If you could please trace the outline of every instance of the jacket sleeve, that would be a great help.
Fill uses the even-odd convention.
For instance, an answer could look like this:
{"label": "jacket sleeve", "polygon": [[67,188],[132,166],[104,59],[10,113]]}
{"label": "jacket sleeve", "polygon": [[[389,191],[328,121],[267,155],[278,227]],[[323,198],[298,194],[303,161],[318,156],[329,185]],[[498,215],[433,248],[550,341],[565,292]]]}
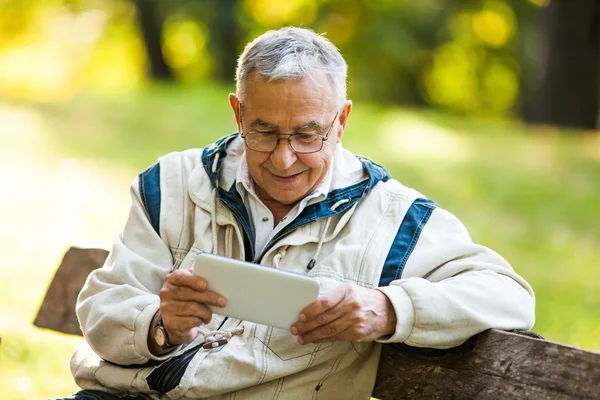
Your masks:
{"label": "jacket sleeve", "polygon": [[114,240],[112,249],[103,267],[92,272],[89,276],[78,298],[76,310],[83,334],[90,347],[103,359],[121,365],[142,364],[151,359],[166,359],[168,355],[157,357],[150,353],[147,344],[147,336],[152,318],[159,308],[159,299],[158,294],[163,282],[164,276],[170,272],[173,266],[173,257],[168,247],[154,229],[141,199],[138,187],[139,176],[131,186],[132,203],[127,222],[123,230]]}
{"label": "jacket sleeve", "polygon": [[487,248],[473,243],[467,231],[457,218],[443,209],[436,208],[425,225],[399,279],[392,281],[389,286],[377,288],[391,300],[397,319],[396,332],[390,338],[382,338],[379,342],[404,342],[410,346],[434,348],[447,348],[459,345],[475,334],[490,328],[507,330],[514,329],[531,329],[535,319],[535,300],[533,290],[527,282],[513,271],[511,267],[501,256]]}

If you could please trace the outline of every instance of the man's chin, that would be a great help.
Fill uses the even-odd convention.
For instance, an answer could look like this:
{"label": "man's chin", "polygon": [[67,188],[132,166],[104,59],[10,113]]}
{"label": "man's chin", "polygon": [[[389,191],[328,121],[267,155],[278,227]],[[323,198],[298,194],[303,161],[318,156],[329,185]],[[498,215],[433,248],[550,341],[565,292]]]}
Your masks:
{"label": "man's chin", "polygon": [[289,197],[282,197],[284,198],[278,197],[274,197],[273,199],[278,202],[282,204],[292,206],[297,203],[303,198],[301,197],[293,197],[295,198]]}
{"label": "man's chin", "polygon": [[300,201],[306,194],[300,195],[296,193],[285,193],[278,192],[280,193],[268,193],[269,196],[275,201],[282,204],[287,205],[293,205]]}

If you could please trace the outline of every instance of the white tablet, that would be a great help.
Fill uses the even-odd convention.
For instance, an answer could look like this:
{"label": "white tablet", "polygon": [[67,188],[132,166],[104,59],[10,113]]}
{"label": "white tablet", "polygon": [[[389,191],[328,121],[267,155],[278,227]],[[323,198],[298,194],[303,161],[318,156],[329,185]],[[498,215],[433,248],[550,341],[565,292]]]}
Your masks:
{"label": "white tablet", "polygon": [[319,284],[315,279],[308,276],[207,253],[197,255],[194,265],[194,274],[201,276],[207,280],[209,289],[223,295],[227,300],[227,305],[222,308],[209,306],[213,312],[221,315],[271,326],[282,329],[289,330],[291,326],[297,320],[301,310],[317,299],[319,292]]}

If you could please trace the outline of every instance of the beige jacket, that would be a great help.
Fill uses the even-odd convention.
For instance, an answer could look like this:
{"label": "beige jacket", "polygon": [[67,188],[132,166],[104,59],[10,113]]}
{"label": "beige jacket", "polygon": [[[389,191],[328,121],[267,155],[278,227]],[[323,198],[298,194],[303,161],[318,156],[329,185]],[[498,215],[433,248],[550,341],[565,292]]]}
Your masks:
{"label": "beige jacket", "polygon": [[[145,393],[156,399],[232,398],[249,399],[369,399],[374,384],[382,342],[402,342],[417,347],[446,348],[461,344],[471,336],[488,328],[528,329],[534,324],[534,295],[529,285],[497,253],[473,243],[461,222],[416,192],[389,178],[384,168],[337,147],[331,189],[326,200],[310,206],[269,244],[261,255],[253,254],[252,226],[234,185],[235,172],[244,147],[239,135],[233,134],[204,149],[169,154],[139,176],[131,187],[133,205],[123,232],[118,235],[104,267],[91,274],[78,299],[77,312],[88,345],[75,352],[70,363],[76,382],[83,388],[103,389],[117,393]],[[226,345],[210,350],[203,349],[204,334],[170,354],[157,358],[146,346],[151,319],[159,307],[158,293],[165,275],[176,268],[190,268],[198,252],[209,252],[240,259],[255,260],[265,266],[307,274],[319,280],[322,293],[346,281],[380,290],[388,296],[394,307],[398,321],[394,335],[376,342],[341,342],[300,346],[288,331],[215,315],[205,330],[230,331],[243,326],[243,333],[233,336]],[[314,269],[306,267],[314,259]]]}

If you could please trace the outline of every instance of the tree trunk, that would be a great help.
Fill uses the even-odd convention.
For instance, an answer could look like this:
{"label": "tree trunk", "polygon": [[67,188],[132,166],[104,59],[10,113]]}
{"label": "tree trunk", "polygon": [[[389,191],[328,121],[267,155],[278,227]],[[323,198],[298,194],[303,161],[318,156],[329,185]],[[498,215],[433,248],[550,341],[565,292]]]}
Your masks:
{"label": "tree trunk", "polygon": [[141,29],[147,56],[150,68],[150,75],[152,79],[167,81],[174,81],[174,75],[172,70],[165,62],[162,51],[162,44],[163,24],[164,20],[158,11],[157,6],[157,1],[153,0],[132,0],[136,8],[138,21]]}
{"label": "tree trunk", "polygon": [[220,0],[213,5],[213,15],[209,22],[210,30],[210,40],[209,45],[215,61],[214,76],[217,80],[224,83],[231,84],[235,77],[236,65],[239,49],[240,39],[241,41],[238,24],[236,18],[236,12],[237,0]]}
{"label": "tree trunk", "polygon": [[545,54],[543,58],[545,71],[540,92],[541,98],[539,102],[539,122],[567,127],[590,129],[596,129],[599,103],[599,45],[600,3],[596,0],[551,0],[546,10],[544,25]]}

